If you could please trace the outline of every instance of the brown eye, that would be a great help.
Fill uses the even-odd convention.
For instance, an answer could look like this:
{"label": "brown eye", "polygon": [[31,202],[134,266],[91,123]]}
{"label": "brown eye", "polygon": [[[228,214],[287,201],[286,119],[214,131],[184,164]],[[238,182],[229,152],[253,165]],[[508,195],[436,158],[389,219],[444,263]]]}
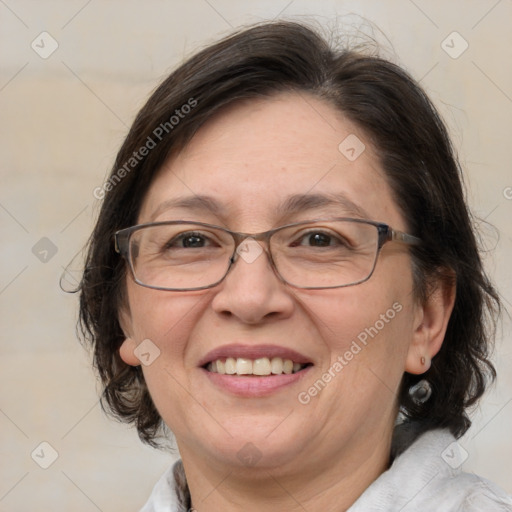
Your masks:
{"label": "brown eye", "polygon": [[197,248],[201,248],[210,246],[214,245],[211,239],[204,234],[199,232],[187,232],[179,235],[169,240],[165,245],[165,249],[180,249]]}
{"label": "brown eye", "polygon": [[347,242],[342,238],[333,234],[324,231],[314,230],[302,234],[291,246],[316,247],[344,247],[348,246]]}
{"label": "brown eye", "polygon": [[310,245],[315,246],[328,246],[330,245],[331,237],[328,235],[324,233],[316,233],[312,234],[309,234],[306,238]]}

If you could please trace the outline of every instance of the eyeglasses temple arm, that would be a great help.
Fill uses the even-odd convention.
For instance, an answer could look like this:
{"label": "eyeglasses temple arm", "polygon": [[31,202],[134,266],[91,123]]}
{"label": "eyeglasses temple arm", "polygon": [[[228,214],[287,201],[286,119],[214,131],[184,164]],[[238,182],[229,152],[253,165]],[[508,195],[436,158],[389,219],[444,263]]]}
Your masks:
{"label": "eyeglasses temple arm", "polygon": [[121,231],[115,233],[114,236],[114,245],[115,251],[123,256],[125,255],[126,249],[125,251],[126,243],[126,242],[129,237],[129,233],[124,233],[121,229]]}
{"label": "eyeglasses temple arm", "polygon": [[395,241],[412,245],[416,245],[420,243],[421,240],[419,238],[401,231],[395,230],[391,228],[389,230],[389,239]]}

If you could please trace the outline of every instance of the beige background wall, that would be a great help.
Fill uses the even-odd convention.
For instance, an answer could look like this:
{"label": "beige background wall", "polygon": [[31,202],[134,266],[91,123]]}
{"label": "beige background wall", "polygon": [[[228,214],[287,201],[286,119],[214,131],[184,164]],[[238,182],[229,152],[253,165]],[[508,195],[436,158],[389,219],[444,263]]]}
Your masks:
{"label": "beige background wall", "polygon": [[[133,431],[106,419],[99,408],[95,381],[88,358],[75,336],[76,297],[62,292],[58,286],[59,275],[88,237],[98,206],[92,190],[101,184],[132,119],[151,90],[183,57],[241,24],[279,17],[315,19],[324,25],[352,13],[364,16],[382,29],[394,47],[399,61],[425,86],[446,118],[466,169],[469,194],[475,212],[499,230],[499,241],[485,225],[486,245],[492,250],[485,260],[503,296],[508,313],[512,313],[512,168],[512,0],[392,0],[314,1],[292,0],[240,1],[230,0],[150,1],[92,0],[54,1],[2,0],[0,4],[0,203],[1,255],[0,278],[1,351],[0,366],[0,511],[13,512],[33,510],[72,510],[76,512],[138,510],[158,477],[170,463],[173,456],[143,447]],[[510,319],[505,319],[495,358],[499,373],[498,384],[474,415],[474,426],[461,442],[469,456],[463,467],[492,479],[512,494],[512,340]],[[39,466],[52,462],[52,448],[59,456],[46,471]],[[49,57],[53,42],[43,31],[47,31],[59,46]]]}

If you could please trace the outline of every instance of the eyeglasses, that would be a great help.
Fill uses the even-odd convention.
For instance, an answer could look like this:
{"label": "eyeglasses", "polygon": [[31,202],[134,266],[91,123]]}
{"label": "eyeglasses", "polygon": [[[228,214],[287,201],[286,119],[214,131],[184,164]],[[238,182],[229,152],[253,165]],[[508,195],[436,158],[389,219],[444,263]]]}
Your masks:
{"label": "eyeglasses", "polygon": [[[281,281],[297,288],[308,289],[323,289],[344,287],[359,284],[369,279],[373,273],[379,253],[384,244],[392,241],[415,246],[420,242],[419,238],[391,228],[386,224],[367,220],[348,218],[334,218],[298,222],[255,234],[234,232],[222,227],[205,223],[178,220],[143,224],[120,230],[115,233],[115,249],[127,260],[136,283],[149,288],[173,291],[192,291],[214,287],[223,280],[239,257],[250,263],[254,262],[263,252],[267,253],[272,268]],[[265,242],[263,247],[258,241]]]}

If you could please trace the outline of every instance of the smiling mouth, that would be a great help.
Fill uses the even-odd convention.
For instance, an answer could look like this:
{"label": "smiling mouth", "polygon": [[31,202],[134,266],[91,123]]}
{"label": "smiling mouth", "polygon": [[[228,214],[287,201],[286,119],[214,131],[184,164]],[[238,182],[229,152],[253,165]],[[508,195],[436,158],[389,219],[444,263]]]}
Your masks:
{"label": "smiling mouth", "polygon": [[229,358],[220,358],[210,362],[203,366],[209,372],[225,375],[248,376],[267,376],[297,373],[312,365],[309,363],[299,363],[289,359],[285,359],[278,357],[269,358],[265,357],[255,359],[227,357]]}

